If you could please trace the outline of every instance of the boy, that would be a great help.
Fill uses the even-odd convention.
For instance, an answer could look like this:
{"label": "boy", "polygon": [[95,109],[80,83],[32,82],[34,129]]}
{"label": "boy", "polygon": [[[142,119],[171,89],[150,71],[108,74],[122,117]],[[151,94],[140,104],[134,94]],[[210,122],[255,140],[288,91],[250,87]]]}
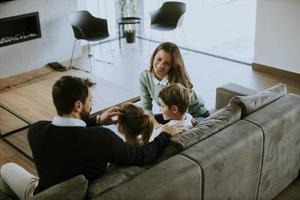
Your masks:
{"label": "boy", "polygon": [[[162,122],[167,122],[168,125],[173,125],[177,124],[179,125],[183,125],[183,126],[185,130],[190,128],[197,124],[197,121],[188,113],[187,112],[189,104],[189,99],[190,95],[189,90],[180,84],[176,83],[174,83],[162,89],[159,93],[160,111],[161,111],[163,120],[159,120]],[[161,128],[157,128],[159,129],[154,130],[150,140],[151,142],[159,133]]]}

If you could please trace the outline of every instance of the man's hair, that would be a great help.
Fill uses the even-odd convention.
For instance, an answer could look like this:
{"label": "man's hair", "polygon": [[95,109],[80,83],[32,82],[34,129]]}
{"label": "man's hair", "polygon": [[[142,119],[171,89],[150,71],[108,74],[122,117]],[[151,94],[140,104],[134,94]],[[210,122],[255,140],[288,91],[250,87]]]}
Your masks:
{"label": "man's hair", "polygon": [[189,90],[182,85],[177,83],[174,83],[164,88],[160,91],[158,96],[163,102],[165,104],[169,107],[173,106],[174,105],[178,107],[179,111],[183,114],[187,111],[189,104]]}
{"label": "man's hair", "polygon": [[88,96],[88,88],[89,88],[96,84],[89,79],[84,79],[72,76],[63,76],[58,80],[56,81],[52,88],[52,95],[53,101],[57,111],[58,115],[62,116],[66,114],[70,114],[72,112],[75,102],[79,100],[83,103],[85,103],[85,101]]}

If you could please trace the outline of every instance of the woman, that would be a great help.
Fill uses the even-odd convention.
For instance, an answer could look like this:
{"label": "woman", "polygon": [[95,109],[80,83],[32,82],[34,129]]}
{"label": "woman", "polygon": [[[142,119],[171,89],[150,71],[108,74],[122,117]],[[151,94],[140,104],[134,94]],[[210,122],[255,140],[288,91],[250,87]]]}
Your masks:
{"label": "woman", "polygon": [[[190,103],[188,111],[192,116],[200,121],[210,115],[204,104],[203,100],[200,99],[192,89],[193,87],[184,65],[183,59],[178,48],[174,43],[166,42],[159,45],[155,50],[150,60],[150,70],[145,70],[141,73],[139,81],[139,86],[141,101],[141,105],[147,113],[153,116],[152,107],[153,107],[152,103],[153,99],[159,105],[159,100],[158,95],[161,89],[170,84],[175,83],[179,83],[181,84],[190,90]],[[159,116],[156,116],[155,119],[160,122]]]}

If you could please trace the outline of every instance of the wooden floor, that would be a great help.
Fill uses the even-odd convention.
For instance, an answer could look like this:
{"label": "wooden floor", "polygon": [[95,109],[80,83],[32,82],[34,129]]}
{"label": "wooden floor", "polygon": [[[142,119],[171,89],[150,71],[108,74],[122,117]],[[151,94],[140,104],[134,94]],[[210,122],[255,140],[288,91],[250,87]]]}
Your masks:
{"label": "wooden floor", "polygon": [[[34,114],[29,116],[30,121],[35,121],[45,116],[49,120],[52,116],[54,111],[52,105],[44,102],[37,102],[36,97],[40,91],[49,94],[42,97],[44,101],[51,102],[51,97],[49,91],[54,81],[64,74],[70,73],[74,75],[87,76],[91,76],[96,79],[103,80],[98,82],[99,88],[109,88],[109,90],[96,92],[96,107],[94,111],[110,104],[121,100],[120,95],[126,91],[127,95],[132,97],[138,94],[138,78],[141,71],[148,68],[150,52],[148,49],[148,42],[143,44],[144,47],[142,53],[135,44],[129,45],[123,44],[123,49],[119,51],[117,41],[113,44],[115,59],[115,64],[111,65],[93,61],[93,71],[91,75],[84,72],[73,71],[65,72],[55,72],[48,68],[44,68],[28,73],[13,77],[6,78],[0,80],[0,103],[3,101],[14,109],[21,110],[25,115],[28,111],[22,102],[16,105],[11,103],[11,99],[18,98],[23,98],[24,95],[32,98],[33,103],[32,108],[37,104],[43,104],[51,110],[50,114],[46,112],[45,114],[30,112]],[[213,108],[215,104],[215,88],[228,82],[233,82],[251,88],[258,90],[262,90],[280,82],[287,84],[289,92],[300,94],[300,83],[286,78],[282,78],[251,70],[251,66],[232,62],[225,60],[191,52],[183,51],[184,60],[195,89],[200,96],[205,100],[208,108]],[[33,163],[23,155],[0,139],[0,166],[8,162],[15,162],[21,165],[32,173],[37,174]],[[300,199],[300,178],[299,178],[276,197],[276,200],[284,200]],[[76,61],[79,66],[87,66],[88,62],[86,54]],[[36,91],[27,91],[28,86],[34,86]],[[28,99],[22,99],[28,103]],[[150,46],[156,47],[156,44]],[[3,120],[0,115],[0,121]],[[102,106],[97,107],[100,103]],[[36,95],[31,95],[32,92]]]}

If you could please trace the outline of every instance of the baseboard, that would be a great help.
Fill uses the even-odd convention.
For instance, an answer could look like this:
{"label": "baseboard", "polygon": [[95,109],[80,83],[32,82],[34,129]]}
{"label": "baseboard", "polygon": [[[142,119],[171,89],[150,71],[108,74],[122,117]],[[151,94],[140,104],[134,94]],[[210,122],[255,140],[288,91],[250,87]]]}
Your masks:
{"label": "baseboard", "polygon": [[267,73],[275,76],[282,77],[290,79],[294,81],[300,82],[300,74],[284,70],[273,67],[260,64],[256,63],[254,63],[252,64],[252,68],[255,72],[256,71]]}

